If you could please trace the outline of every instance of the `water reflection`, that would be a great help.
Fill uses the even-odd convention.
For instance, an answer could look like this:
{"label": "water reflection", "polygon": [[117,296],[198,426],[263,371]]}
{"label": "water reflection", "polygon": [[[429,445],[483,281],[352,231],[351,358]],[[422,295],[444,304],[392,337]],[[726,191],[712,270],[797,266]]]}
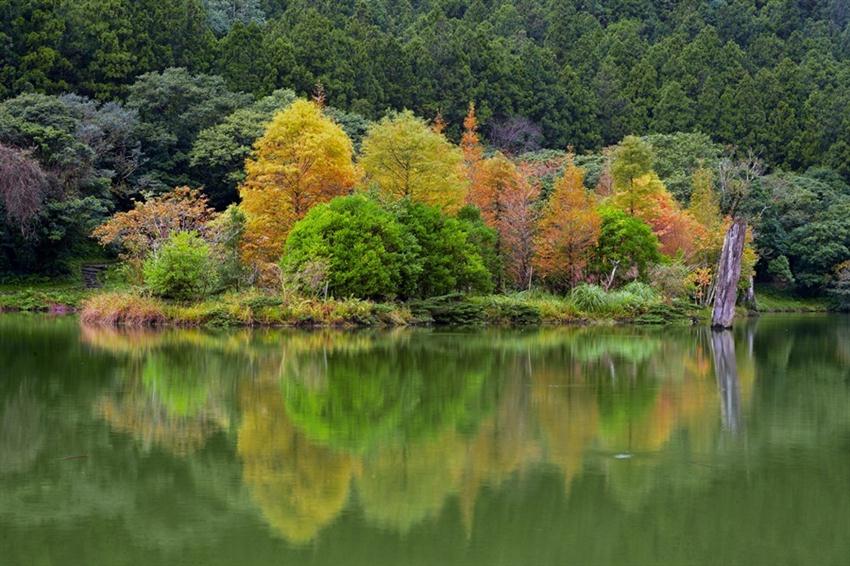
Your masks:
{"label": "water reflection", "polygon": [[[712,330],[711,341],[715,372],[721,409],[722,421],[725,428],[734,433],[738,432],[742,425],[742,418],[741,397],[735,352],[735,345],[732,333],[728,330]],[[748,339],[748,346],[751,348],[752,341]],[[753,335],[749,332],[748,338]]]}
{"label": "water reflection", "polygon": [[313,540],[354,501],[369,524],[402,533],[439,516],[449,502],[458,501],[467,529],[473,524],[479,491],[497,488],[506,480],[546,465],[559,470],[566,493],[588,466],[604,471],[611,495],[627,509],[637,508],[654,483],[658,455],[677,433],[691,435],[709,448],[722,425],[737,430],[742,407],[733,336],[695,331],[688,340],[668,341],[656,332],[591,328],[512,332],[452,333],[413,331],[391,333],[271,332],[240,336],[182,332],[130,334],[86,329],[84,342],[126,358],[119,380],[95,402],[96,411],[114,430],[131,434],[146,451],[154,445],[180,456],[199,451],[214,434],[231,429],[231,413],[235,423],[236,452],[242,464],[242,479],[265,520],[282,538],[299,545]]}
{"label": "water reflection", "polygon": [[[509,514],[541,529],[567,529],[580,515],[592,523],[605,514],[609,541],[643,530],[645,522],[665,521],[661,501],[694,502],[739,473],[746,450],[747,477],[786,461],[776,456],[789,449],[808,449],[819,465],[832,462],[836,485],[850,480],[847,463],[834,465],[850,433],[850,385],[845,320],[767,319],[734,334],[697,329],[580,328],[458,333],[432,331],[356,332],[245,331],[212,333],[198,331],[128,332],[0,321],[0,353],[11,377],[0,385],[0,523],[31,524],[62,520],[57,505],[69,511],[82,492],[93,500],[65,516],[122,517],[134,546],[178,549],[200,538],[216,541],[215,523],[232,530],[230,515],[257,520],[294,551],[310,547],[333,554],[342,532],[375,531],[440,544],[425,533],[459,530],[481,560],[506,537],[529,551],[557,557],[566,538],[533,542],[505,532]],[[50,499],[32,488],[32,477],[55,487]],[[600,549],[587,547],[589,562],[600,559]],[[833,520],[850,524],[850,513],[841,512]],[[68,367],[83,368],[85,375],[67,376]],[[115,521],[97,525],[108,534]],[[176,515],[181,527],[168,526]]]}

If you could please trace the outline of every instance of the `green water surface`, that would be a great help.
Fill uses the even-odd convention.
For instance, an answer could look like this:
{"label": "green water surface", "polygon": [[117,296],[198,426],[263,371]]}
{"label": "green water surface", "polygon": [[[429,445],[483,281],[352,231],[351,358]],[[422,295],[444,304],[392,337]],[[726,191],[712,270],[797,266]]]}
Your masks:
{"label": "green water surface", "polygon": [[0,317],[0,565],[483,565],[850,565],[850,317],[772,315],[742,324],[732,333],[715,333],[703,328],[549,328],[532,330],[316,332],[278,330],[125,332],[80,327],[77,319],[5,315]]}

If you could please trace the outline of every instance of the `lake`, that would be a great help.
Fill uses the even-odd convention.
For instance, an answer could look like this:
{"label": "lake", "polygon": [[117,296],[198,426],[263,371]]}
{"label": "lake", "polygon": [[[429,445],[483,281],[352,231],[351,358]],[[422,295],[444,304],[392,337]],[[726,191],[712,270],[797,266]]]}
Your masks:
{"label": "lake", "polygon": [[6,315],[0,316],[0,565],[149,564],[450,565],[844,565],[850,552],[850,317],[818,315],[771,315],[740,323],[733,333],[714,333],[704,328],[597,327],[459,331],[411,330],[349,332],[276,330],[126,332],[81,327],[75,318]]}

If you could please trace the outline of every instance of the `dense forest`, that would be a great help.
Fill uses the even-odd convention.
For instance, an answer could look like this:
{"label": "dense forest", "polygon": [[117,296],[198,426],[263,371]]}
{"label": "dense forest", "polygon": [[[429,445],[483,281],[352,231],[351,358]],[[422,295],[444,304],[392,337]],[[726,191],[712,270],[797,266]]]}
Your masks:
{"label": "dense forest", "polygon": [[[275,162],[273,124],[314,127],[348,156],[318,193],[292,219],[304,218],[312,204],[359,189],[406,195],[451,217],[435,218],[414,206],[379,211],[356,199],[314,212],[311,226],[293,229],[294,243],[282,266],[304,274],[317,242],[334,214],[400,225],[401,238],[421,236],[436,228],[478,248],[477,257],[447,288],[526,287],[526,280],[550,274],[555,289],[615,278],[600,236],[641,228],[626,225],[634,217],[649,227],[659,242],[629,260],[632,273],[644,277],[646,264],[682,263],[695,281],[711,263],[704,252],[718,243],[675,241],[675,235],[718,232],[730,210],[729,189],[746,179],[751,253],[757,279],[810,294],[850,283],[850,99],[850,5],[844,0],[468,0],[321,0],[0,0],[0,274],[63,273],[75,260],[103,253],[90,235],[116,213],[175,201],[173,189],[186,185],[209,217],[242,200],[229,216],[247,215],[242,257],[277,262],[291,227],[251,240],[273,202],[256,190]],[[402,138],[433,145],[427,157],[458,168],[458,202],[431,198],[444,189],[425,183],[421,199],[407,186],[394,188],[380,165]],[[564,216],[571,218],[575,257],[538,245],[559,232]],[[312,99],[323,116],[280,118],[299,99]],[[509,179],[524,178],[507,202],[487,195]],[[410,296],[435,294],[410,275]],[[755,181],[741,169],[746,161],[759,164]],[[525,245],[527,265],[510,267]],[[453,147],[419,132],[426,122],[438,137]],[[100,229],[101,243],[123,242]],[[430,255],[461,254],[456,246]],[[488,205],[511,212],[498,219]],[[526,223],[529,234],[506,233]],[[424,254],[420,269],[436,270]],[[625,201],[637,195],[649,209]],[[324,121],[343,132],[340,140]],[[496,251],[481,246],[494,238]]]}

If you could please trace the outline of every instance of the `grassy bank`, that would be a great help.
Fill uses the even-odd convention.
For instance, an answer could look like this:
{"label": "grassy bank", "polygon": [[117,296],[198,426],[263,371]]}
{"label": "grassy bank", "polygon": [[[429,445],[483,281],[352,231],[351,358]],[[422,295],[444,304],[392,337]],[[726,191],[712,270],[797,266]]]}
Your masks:
{"label": "grassy bank", "polygon": [[82,284],[74,281],[58,281],[54,282],[38,281],[27,281],[29,282],[0,285],[0,311],[49,312],[74,312],[81,308],[83,302],[98,291],[84,288]]}
{"label": "grassy bank", "polygon": [[781,312],[825,312],[829,310],[830,305],[827,297],[799,297],[792,294],[771,288],[757,288],[756,295],[757,310],[762,313]]}
{"label": "grassy bank", "polygon": [[[0,285],[0,311],[51,312],[58,313],[79,312],[84,323],[92,325],[143,327],[148,326],[302,326],[332,326],[337,327],[434,325],[492,325],[515,326],[542,324],[630,323],[645,324],[688,323],[707,320],[709,312],[684,303],[664,301],[643,287],[606,293],[592,287],[566,297],[544,293],[530,292],[470,297],[455,295],[405,303],[389,302],[383,303],[354,299],[334,299],[290,298],[254,291],[226,294],[189,304],[161,300],[119,287],[91,290],[74,281],[28,281],[24,283]],[[757,291],[758,312],[826,312],[829,303],[824,298],[799,298],[771,289],[761,289]]]}
{"label": "grassy bank", "polygon": [[606,292],[593,288],[564,297],[535,293],[524,293],[470,297],[453,295],[403,303],[383,303],[354,299],[284,298],[280,296],[255,292],[231,293],[191,304],[171,302],[126,292],[110,292],[94,295],[84,300],[81,307],[81,318],[84,324],[118,326],[332,326],[337,327],[435,325],[499,325],[574,324],[604,322],[622,322],[657,324],[676,322],[691,323],[701,318],[703,313],[687,305],[666,303],[646,287],[634,288],[630,291]]}

